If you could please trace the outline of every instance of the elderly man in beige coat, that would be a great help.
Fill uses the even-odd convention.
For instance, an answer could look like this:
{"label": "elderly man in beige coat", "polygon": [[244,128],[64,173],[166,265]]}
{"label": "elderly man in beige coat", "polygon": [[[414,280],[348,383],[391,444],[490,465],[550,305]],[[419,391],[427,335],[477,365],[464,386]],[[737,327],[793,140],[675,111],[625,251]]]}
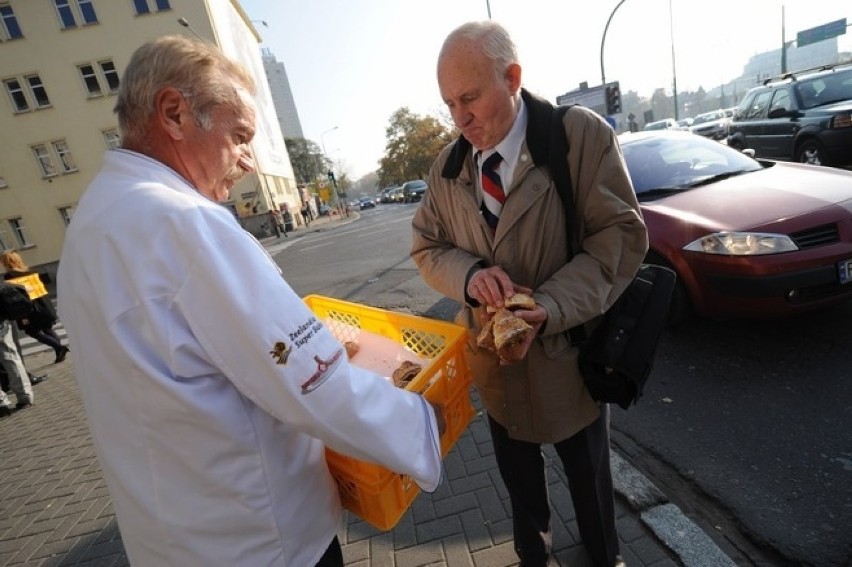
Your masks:
{"label": "elderly man in beige coat", "polygon": [[[412,256],[427,284],[463,305],[457,319],[470,329],[470,359],[477,387],[489,418],[498,465],[512,501],[515,547],[523,565],[546,565],[552,560],[550,516],[540,444],[554,443],[568,478],[581,535],[594,564],[608,566],[624,564],[619,555],[609,458],[608,407],[592,399],[577,368],[578,349],[571,344],[567,330],[596,318],[612,304],[635,274],[647,251],[647,234],[615,134],[599,115],[578,106],[567,111],[563,122],[570,149],[566,157],[575,193],[578,248],[569,262],[565,211],[546,164],[552,105],[520,88],[521,72],[513,42],[501,25],[491,22],[465,24],[447,36],[438,60],[438,81],[443,99],[462,135],[441,152],[430,171],[429,187],[414,217]],[[498,307],[516,291],[530,292],[537,305],[518,314],[533,327],[520,362],[502,365],[495,353],[478,347],[475,340],[487,317],[486,306]],[[499,153],[496,182],[481,181],[493,153]],[[495,210],[491,190],[495,183],[504,191]]]}

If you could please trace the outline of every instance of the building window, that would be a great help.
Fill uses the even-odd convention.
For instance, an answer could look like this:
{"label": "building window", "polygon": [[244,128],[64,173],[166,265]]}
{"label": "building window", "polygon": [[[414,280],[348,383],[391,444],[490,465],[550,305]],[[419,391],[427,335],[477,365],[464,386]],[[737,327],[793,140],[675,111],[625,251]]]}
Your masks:
{"label": "building window", "polygon": [[0,222],[0,253],[11,249],[11,243],[8,237],[8,235],[5,229],[5,223]]}
{"label": "building window", "polygon": [[62,29],[69,29],[76,28],[79,20],[81,25],[89,25],[98,23],[92,0],[54,0]]}
{"label": "building window", "polygon": [[105,60],[92,64],[87,64],[79,65],[78,69],[89,97],[103,96],[104,92],[117,93],[119,86],[119,75],[115,68],[114,63],[110,60]]}
{"label": "building window", "polygon": [[72,206],[66,206],[64,207],[60,207],[59,210],[60,215],[63,221],[65,226],[68,226],[70,222],[73,215],[74,209]]}
{"label": "building window", "polygon": [[22,218],[18,217],[19,218],[10,218],[8,221],[13,234],[17,242],[19,248],[23,248],[31,246],[33,244],[27,239],[26,230]]}
{"label": "building window", "polygon": [[133,0],[133,2],[137,15],[147,14],[153,11],[162,11],[171,10],[170,5],[168,0]]}
{"label": "building window", "polygon": [[4,80],[4,84],[9,95],[16,113],[25,112],[33,108],[45,108],[51,105],[48,95],[38,74],[21,77],[15,77]]}
{"label": "building window", "polygon": [[63,173],[70,173],[77,170],[72,154],[65,140],[57,140],[46,144],[39,144],[32,147],[33,152],[40,169],[42,173],[43,177],[53,177]]}
{"label": "building window", "polygon": [[4,81],[7,91],[11,97],[12,103],[16,112],[24,112],[29,110],[29,105],[20,83],[17,79],[9,79]]}
{"label": "building window", "polygon": [[9,39],[17,39],[23,37],[22,32],[11,6],[8,2],[2,2],[0,5],[0,38],[8,40]]}
{"label": "building window", "polygon": [[119,133],[116,129],[110,129],[102,131],[106,145],[107,149],[119,149],[121,141]]}
{"label": "building window", "polygon": [[51,103],[39,75],[31,75],[26,77],[26,80],[29,86],[32,95],[38,108],[42,108],[49,107]]}

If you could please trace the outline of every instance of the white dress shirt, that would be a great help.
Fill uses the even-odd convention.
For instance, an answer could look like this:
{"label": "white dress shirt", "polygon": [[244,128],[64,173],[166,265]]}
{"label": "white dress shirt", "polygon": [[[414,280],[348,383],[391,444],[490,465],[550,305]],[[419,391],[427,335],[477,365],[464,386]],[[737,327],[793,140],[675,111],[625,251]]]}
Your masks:
{"label": "white dress shirt", "polygon": [[342,512],[337,489],[324,461],[324,446],[411,475],[424,490],[433,491],[440,481],[441,461],[433,410],[418,396],[395,387],[382,377],[349,365],[344,349],[287,284],[266,251],[225,208],[204,198],[173,170],[141,154],[116,149],[106,153],[104,165],[82,197],[67,232],[58,275],[59,311],[75,353],[75,368],[96,447],[130,561],[135,566],[314,566],[338,531]]}

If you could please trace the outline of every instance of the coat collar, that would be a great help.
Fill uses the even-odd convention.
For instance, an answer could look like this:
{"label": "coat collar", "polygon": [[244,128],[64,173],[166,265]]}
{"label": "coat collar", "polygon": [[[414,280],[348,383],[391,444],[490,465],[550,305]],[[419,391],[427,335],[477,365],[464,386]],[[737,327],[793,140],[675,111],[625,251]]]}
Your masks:
{"label": "coat collar", "polygon": [[[526,135],[526,144],[533,162],[537,166],[546,165],[548,158],[551,119],[554,107],[546,100],[530,93],[525,89],[521,89],[521,96],[527,108],[528,116]],[[449,179],[454,179],[458,177],[464,164],[466,157],[470,152],[472,147],[469,141],[462,134],[454,143],[447,160],[442,170],[442,177]]]}

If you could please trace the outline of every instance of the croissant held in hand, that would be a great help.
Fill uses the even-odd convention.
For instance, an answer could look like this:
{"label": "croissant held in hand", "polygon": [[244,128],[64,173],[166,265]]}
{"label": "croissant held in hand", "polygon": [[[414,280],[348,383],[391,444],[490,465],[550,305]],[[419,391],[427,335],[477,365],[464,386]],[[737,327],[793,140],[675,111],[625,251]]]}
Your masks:
{"label": "croissant held in hand", "polygon": [[508,309],[499,309],[492,318],[494,343],[498,355],[503,362],[517,362],[522,359],[524,342],[533,329],[526,321],[514,315]]}

